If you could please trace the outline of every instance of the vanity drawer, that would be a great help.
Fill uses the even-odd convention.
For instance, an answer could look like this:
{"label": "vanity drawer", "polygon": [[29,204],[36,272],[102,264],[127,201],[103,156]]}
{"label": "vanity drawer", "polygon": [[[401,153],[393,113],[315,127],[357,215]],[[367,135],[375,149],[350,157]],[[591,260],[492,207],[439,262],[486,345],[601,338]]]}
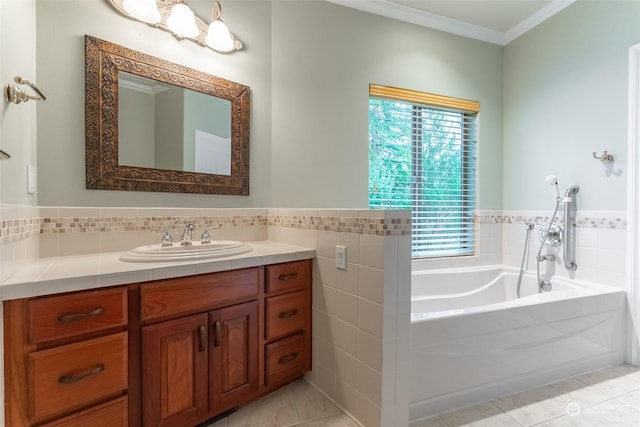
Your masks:
{"label": "vanity drawer", "polygon": [[266,318],[265,339],[270,341],[305,329],[308,314],[307,309],[308,305],[307,300],[307,292],[303,290],[268,298],[266,300]]}
{"label": "vanity drawer", "polygon": [[120,326],[127,325],[127,293],[125,287],[95,291],[88,291],[65,295],[35,299],[28,301],[28,329],[30,342],[35,344],[64,338],[68,338]]}
{"label": "vanity drawer", "polygon": [[266,384],[269,386],[286,382],[297,377],[301,376],[305,373],[307,365],[308,353],[306,346],[307,341],[304,332],[266,345]]}
{"label": "vanity drawer", "polygon": [[116,334],[30,353],[28,357],[30,415],[32,420],[37,421],[43,418],[77,409],[119,394],[127,389],[127,332],[121,332]]}
{"label": "vanity drawer", "polygon": [[191,313],[248,301],[257,298],[258,290],[258,285],[261,279],[260,268],[252,268],[237,270],[164,280],[153,283],[141,285],[141,320],[148,320],[181,314]]}
{"label": "vanity drawer", "polygon": [[128,427],[128,409],[127,396],[123,396],[119,398],[104,404],[98,405],[87,410],[81,411],[70,416],[43,425],[43,427]]}
{"label": "vanity drawer", "polygon": [[271,265],[266,267],[266,293],[272,293],[303,289],[311,282],[311,260],[304,260],[294,262]]}

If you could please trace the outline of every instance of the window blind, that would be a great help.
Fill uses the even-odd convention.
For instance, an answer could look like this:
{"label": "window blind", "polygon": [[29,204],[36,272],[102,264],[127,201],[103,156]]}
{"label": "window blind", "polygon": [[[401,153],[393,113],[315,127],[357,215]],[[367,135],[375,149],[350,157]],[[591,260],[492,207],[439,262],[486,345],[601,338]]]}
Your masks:
{"label": "window blind", "polygon": [[[392,96],[386,97],[380,86],[371,86],[376,90],[370,90],[369,113],[369,206],[373,209],[410,209],[412,213],[412,256],[417,257],[429,257],[474,254],[475,250],[475,225],[474,220],[476,185],[476,117],[479,107],[477,103],[410,91],[394,89]],[[399,94],[409,93],[413,96],[407,96],[410,101],[400,99]]]}

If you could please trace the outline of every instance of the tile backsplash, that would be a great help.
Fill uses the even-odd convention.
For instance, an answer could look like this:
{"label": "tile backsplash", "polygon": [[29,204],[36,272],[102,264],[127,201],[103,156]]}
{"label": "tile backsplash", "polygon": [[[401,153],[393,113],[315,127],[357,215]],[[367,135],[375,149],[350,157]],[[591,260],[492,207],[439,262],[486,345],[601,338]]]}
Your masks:
{"label": "tile backsplash", "polygon": [[[378,235],[410,235],[410,223],[398,219],[389,220],[376,214],[382,211],[323,210],[224,209],[114,208],[34,207],[29,209],[14,209],[0,217],[0,244],[7,244],[38,235],[85,233],[156,232],[167,230],[178,232],[191,222],[201,229],[220,226],[221,230],[243,227],[266,227],[270,225],[293,228],[325,230]],[[527,221],[539,226],[550,221],[552,212],[543,211],[477,211],[475,220],[480,224],[523,224]],[[583,211],[578,213],[577,228],[627,229],[626,212]],[[562,215],[557,215],[555,222],[562,224]],[[362,216],[362,212],[371,212],[369,216]]]}

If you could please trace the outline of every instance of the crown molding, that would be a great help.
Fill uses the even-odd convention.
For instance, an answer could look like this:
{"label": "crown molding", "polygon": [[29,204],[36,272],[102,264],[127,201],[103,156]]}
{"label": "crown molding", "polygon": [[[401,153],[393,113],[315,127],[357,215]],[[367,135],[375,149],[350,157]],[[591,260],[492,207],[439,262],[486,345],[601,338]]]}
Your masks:
{"label": "crown molding", "polygon": [[554,0],[510,29],[504,33],[504,42],[501,44],[505,45],[509,43],[530,30],[561,11],[578,0]]}
{"label": "crown molding", "polygon": [[565,8],[578,0],[555,0],[505,32],[490,29],[417,9],[385,0],[324,0],[332,3],[406,22],[449,33],[490,43],[504,46]]}

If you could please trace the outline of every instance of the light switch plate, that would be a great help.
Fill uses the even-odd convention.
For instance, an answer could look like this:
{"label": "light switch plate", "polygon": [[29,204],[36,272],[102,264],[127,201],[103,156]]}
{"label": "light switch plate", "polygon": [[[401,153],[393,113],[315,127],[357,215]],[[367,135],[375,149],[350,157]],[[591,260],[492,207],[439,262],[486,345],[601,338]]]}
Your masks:
{"label": "light switch plate", "polygon": [[347,269],[346,254],[346,246],[336,245],[336,268],[340,269],[345,270]]}
{"label": "light switch plate", "polygon": [[30,164],[27,164],[27,193],[30,194],[35,194],[37,186],[36,167]]}

